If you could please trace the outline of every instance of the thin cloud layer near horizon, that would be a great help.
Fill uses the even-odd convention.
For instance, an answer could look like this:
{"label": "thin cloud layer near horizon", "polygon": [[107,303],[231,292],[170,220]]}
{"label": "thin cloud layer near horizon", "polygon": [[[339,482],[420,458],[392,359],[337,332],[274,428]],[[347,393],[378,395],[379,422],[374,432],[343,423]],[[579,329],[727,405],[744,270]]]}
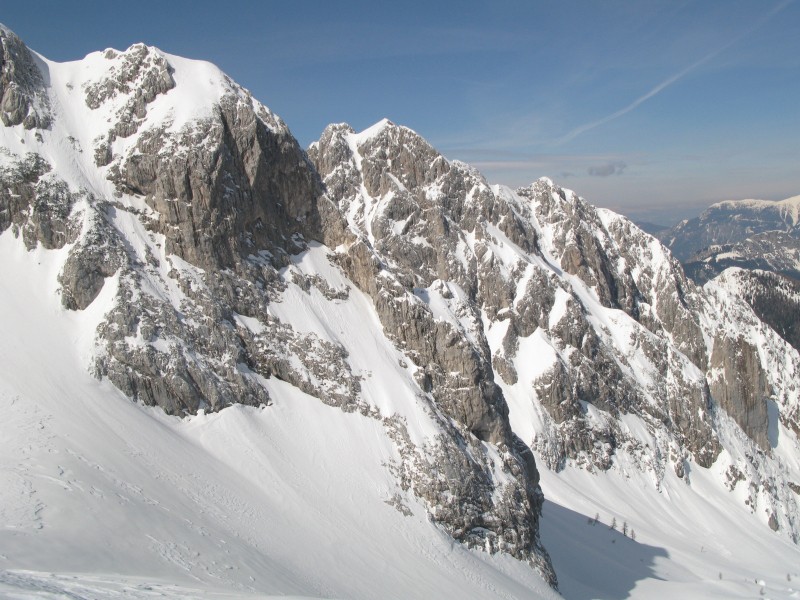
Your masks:
{"label": "thin cloud layer near horizon", "polygon": [[545,175],[596,204],[638,218],[667,224],[696,214],[715,200],[747,198],[779,199],[800,194],[800,36],[800,4],[797,0],[663,1],[506,1],[490,2],[321,3],[172,1],[167,3],[64,2],[31,0],[4,7],[0,20],[32,48],[53,61],[73,60],[108,47],[123,49],[139,40],[171,53],[215,63],[284,119],[304,147],[316,139],[329,122],[348,122],[358,131],[385,117],[416,130],[449,158],[463,160],[479,168],[491,182],[519,186]]}

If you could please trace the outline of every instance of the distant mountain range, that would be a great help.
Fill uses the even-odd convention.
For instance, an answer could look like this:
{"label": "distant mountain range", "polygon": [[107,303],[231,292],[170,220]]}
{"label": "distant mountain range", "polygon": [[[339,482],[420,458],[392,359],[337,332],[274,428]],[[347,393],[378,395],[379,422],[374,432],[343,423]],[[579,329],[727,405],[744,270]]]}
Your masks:
{"label": "distant mountain range", "polygon": [[656,234],[662,241],[684,265],[688,275],[701,284],[732,266],[769,271],[800,279],[800,195],[781,201],[753,200],[728,201],[714,204],[696,218],[684,221],[667,231],[661,231]]}
{"label": "distant mountain range", "polygon": [[731,268],[739,269],[730,278],[743,299],[749,303],[757,315],[795,348],[800,350],[800,219],[800,195],[781,201],[753,200],[728,201],[712,205],[697,218],[684,221],[671,229],[654,232],[682,263],[687,275],[701,285]]}

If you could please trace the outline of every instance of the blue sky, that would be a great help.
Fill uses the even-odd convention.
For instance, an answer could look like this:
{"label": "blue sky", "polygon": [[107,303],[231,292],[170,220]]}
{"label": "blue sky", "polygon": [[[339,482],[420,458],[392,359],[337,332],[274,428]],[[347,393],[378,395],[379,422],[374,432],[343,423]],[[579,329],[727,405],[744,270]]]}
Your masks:
{"label": "blue sky", "polygon": [[304,146],[317,138],[327,123],[345,121],[360,130],[385,117],[415,129],[449,158],[458,158],[477,166],[491,182],[518,186],[545,175],[594,202],[637,218],[666,223],[695,214],[715,200],[751,197],[781,199],[800,192],[800,0],[616,0],[341,2],[217,2],[199,1],[76,2],[27,0],[4,5],[0,19],[34,49],[53,60],[71,60],[108,47],[122,49],[140,40],[172,53],[214,62],[283,118]]}

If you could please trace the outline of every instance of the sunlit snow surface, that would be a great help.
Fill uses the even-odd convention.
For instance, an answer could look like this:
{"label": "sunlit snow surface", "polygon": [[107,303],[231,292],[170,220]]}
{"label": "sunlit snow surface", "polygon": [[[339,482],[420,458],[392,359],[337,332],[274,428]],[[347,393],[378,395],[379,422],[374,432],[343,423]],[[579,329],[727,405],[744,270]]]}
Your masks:
{"label": "sunlit snow surface", "polygon": [[[509,558],[463,549],[426,520],[424,508],[406,499],[413,516],[404,516],[386,502],[399,490],[387,465],[396,455],[379,421],[330,407],[279,381],[266,381],[275,404],[260,408],[233,407],[216,414],[180,419],[131,403],[108,384],[96,381],[87,372],[93,330],[115,296],[113,277],[86,312],[63,311],[54,287],[63,251],[28,251],[8,232],[0,236],[0,276],[5,283],[0,292],[0,408],[4,417],[0,449],[0,596],[12,598],[266,597],[287,595],[332,598],[530,598],[555,596],[527,566]],[[800,598],[799,549],[755,520],[734,494],[727,494],[717,481],[718,469],[693,469],[690,486],[668,473],[658,492],[647,474],[626,466],[623,457],[612,471],[601,476],[570,468],[556,475],[543,469],[542,486],[547,498],[541,528],[566,598],[753,597],[763,589],[767,598]],[[635,542],[619,533],[624,523],[636,533]]]}
{"label": "sunlit snow surface", "polygon": [[396,453],[380,421],[329,407],[282,382],[266,381],[275,404],[260,408],[233,407],[216,414],[180,419],[130,402],[108,384],[96,381],[86,371],[92,331],[113,298],[113,279],[86,312],[63,311],[53,287],[62,252],[38,250],[30,253],[8,232],[0,237],[0,278],[5,282],[0,292],[0,410],[4,420],[0,442],[0,597],[103,598],[293,596],[335,598],[526,598],[555,596],[529,566],[508,557],[465,550],[428,521],[422,506],[406,501],[413,515],[405,516],[387,502],[400,490],[387,466]]}

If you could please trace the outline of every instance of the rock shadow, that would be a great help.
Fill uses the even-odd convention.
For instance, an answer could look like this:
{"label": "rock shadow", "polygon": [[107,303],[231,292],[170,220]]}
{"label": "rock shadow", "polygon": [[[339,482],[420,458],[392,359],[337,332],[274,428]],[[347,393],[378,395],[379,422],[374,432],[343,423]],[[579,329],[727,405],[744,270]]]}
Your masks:
{"label": "rock shadow", "polygon": [[663,579],[656,575],[654,568],[656,558],[669,556],[665,549],[644,544],[632,539],[621,532],[623,521],[617,517],[616,530],[610,527],[613,515],[602,515],[596,524],[590,524],[596,515],[584,515],[549,501],[545,501],[540,527],[542,542],[549,553],[559,581],[559,591],[568,600],[620,600],[628,597],[638,582],[645,579]]}
{"label": "rock shadow", "polygon": [[778,404],[772,399],[766,399],[768,418],[768,438],[770,446],[773,449],[777,448],[779,441],[780,410]]}

